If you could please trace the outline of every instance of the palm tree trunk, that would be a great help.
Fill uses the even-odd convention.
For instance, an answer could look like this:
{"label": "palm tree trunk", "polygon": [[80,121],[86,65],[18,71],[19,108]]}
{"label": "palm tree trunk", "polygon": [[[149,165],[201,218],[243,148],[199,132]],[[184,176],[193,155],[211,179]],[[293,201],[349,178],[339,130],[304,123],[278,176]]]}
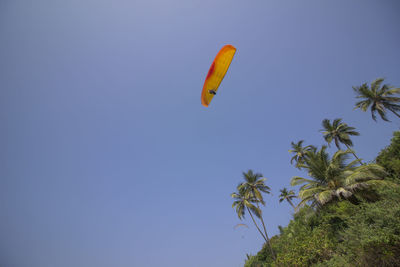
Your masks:
{"label": "palm tree trunk", "polygon": [[292,206],[294,210],[296,209],[294,205],[290,199],[287,199],[287,200],[291,206]]}
{"label": "palm tree trunk", "polygon": [[363,165],[365,165],[356,155],[352,149],[350,149],[350,147],[346,144],[345,144],[348,149],[352,151],[351,152],[359,162]]}
{"label": "palm tree trunk", "polygon": [[[268,241],[267,241],[271,251],[271,254],[274,260],[276,260],[276,258],[271,245],[270,240],[268,236],[264,222],[262,215],[262,213],[260,217],[264,230],[265,234],[265,235]],[[258,201],[257,203],[257,208],[261,211],[259,207]]]}
{"label": "palm tree trunk", "polygon": [[249,208],[247,207],[246,207],[248,211],[248,212],[250,215],[253,221],[253,222],[260,233],[266,242],[268,242],[268,241],[267,239],[259,228],[255,220],[254,219],[254,218]]}

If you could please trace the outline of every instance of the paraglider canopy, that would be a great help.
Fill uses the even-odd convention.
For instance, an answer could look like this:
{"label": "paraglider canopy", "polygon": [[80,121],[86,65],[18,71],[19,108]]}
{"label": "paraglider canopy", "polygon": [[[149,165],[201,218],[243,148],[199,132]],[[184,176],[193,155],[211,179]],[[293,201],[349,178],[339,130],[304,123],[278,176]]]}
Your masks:
{"label": "paraglider canopy", "polygon": [[[236,230],[241,227],[245,228],[249,228],[248,225],[240,223],[238,225],[237,223],[234,227],[234,230]],[[242,239],[244,238],[244,234],[243,230],[241,231],[239,231]]]}
{"label": "paraglider canopy", "polygon": [[211,65],[205,80],[201,96],[201,102],[203,106],[208,107],[212,99],[216,94],[219,86],[225,75],[230,65],[234,55],[236,51],[235,47],[231,45],[224,45],[218,53]]}
{"label": "paraglider canopy", "polygon": [[248,228],[250,228],[245,224],[238,224],[234,226],[234,229],[236,229],[241,226]]}

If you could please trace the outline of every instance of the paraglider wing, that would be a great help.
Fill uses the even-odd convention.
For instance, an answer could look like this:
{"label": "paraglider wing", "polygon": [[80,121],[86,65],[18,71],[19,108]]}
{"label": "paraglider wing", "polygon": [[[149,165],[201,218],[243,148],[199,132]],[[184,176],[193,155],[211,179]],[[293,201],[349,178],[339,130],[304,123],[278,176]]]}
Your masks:
{"label": "paraglider wing", "polygon": [[250,228],[245,224],[238,224],[234,226],[234,229],[236,229],[241,226],[248,228]]}
{"label": "paraglider wing", "polygon": [[220,84],[224,77],[230,65],[234,55],[236,51],[235,47],[231,45],[226,45],[220,49],[217,55],[212,63],[204,83],[202,92],[201,97],[201,102],[203,106],[208,107],[212,99],[216,93]]}

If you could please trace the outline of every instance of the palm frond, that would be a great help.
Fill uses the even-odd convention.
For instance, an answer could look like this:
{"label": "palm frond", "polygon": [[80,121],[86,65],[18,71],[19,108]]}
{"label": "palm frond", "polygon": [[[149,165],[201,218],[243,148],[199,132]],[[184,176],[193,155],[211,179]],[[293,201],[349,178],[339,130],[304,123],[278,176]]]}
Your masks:
{"label": "palm frond", "polygon": [[294,176],[291,180],[290,184],[291,186],[295,186],[305,183],[311,183],[315,181],[301,177],[297,176]]}
{"label": "palm frond", "polygon": [[332,200],[333,197],[332,190],[326,190],[319,193],[320,194],[315,195],[315,197],[319,203],[321,203],[323,205]]}
{"label": "palm frond", "polygon": [[373,92],[377,92],[381,84],[384,80],[384,78],[378,78],[374,80],[371,84],[371,89]]}

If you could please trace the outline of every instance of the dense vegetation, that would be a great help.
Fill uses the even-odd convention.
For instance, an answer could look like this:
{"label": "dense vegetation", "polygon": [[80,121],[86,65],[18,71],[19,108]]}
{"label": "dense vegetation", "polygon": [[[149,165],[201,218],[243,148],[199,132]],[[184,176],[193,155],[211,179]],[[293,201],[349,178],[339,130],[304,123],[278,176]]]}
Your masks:
{"label": "dense vegetation", "polygon": [[[292,161],[298,169],[306,171],[308,177],[292,177],[291,186],[301,185],[297,196],[294,191],[282,188],[279,202],[286,201],[293,207],[295,212],[293,218],[286,227],[279,227],[280,234],[269,238],[267,232],[260,207],[265,204],[262,194],[271,192],[261,174],[250,171],[243,173],[244,182],[238,184],[237,191],[231,195],[235,200],[233,204],[240,219],[249,214],[254,224],[265,241],[263,248],[254,256],[248,255],[244,267],[286,266],[400,266],[400,131],[395,132],[390,144],[379,153],[373,163],[362,162],[352,148],[353,144],[350,137],[359,135],[355,128],[349,126],[340,119],[331,120],[325,119],[322,123],[323,128],[321,131],[328,145],[333,142],[338,150],[330,156],[323,144],[320,149],[313,145],[303,146],[303,139],[296,143],[292,142],[292,149],[288,151],[293,154]],[[398,116],[400,98],[394,96],[400,93],[400,89],[382,83],[384,79],[377,79],[371,83],[371,88],[366,84],[353,88],[359,98],[364,99],[356,103],[356,107],[366,112],[369,107],[375,121],[377,112],[383,120],[388,121],[386,112],[391,111],[394,115]],[[299,203],[296,207],[292,201],[297,198]],[[343,151],[341,145],[347,148]]]}

